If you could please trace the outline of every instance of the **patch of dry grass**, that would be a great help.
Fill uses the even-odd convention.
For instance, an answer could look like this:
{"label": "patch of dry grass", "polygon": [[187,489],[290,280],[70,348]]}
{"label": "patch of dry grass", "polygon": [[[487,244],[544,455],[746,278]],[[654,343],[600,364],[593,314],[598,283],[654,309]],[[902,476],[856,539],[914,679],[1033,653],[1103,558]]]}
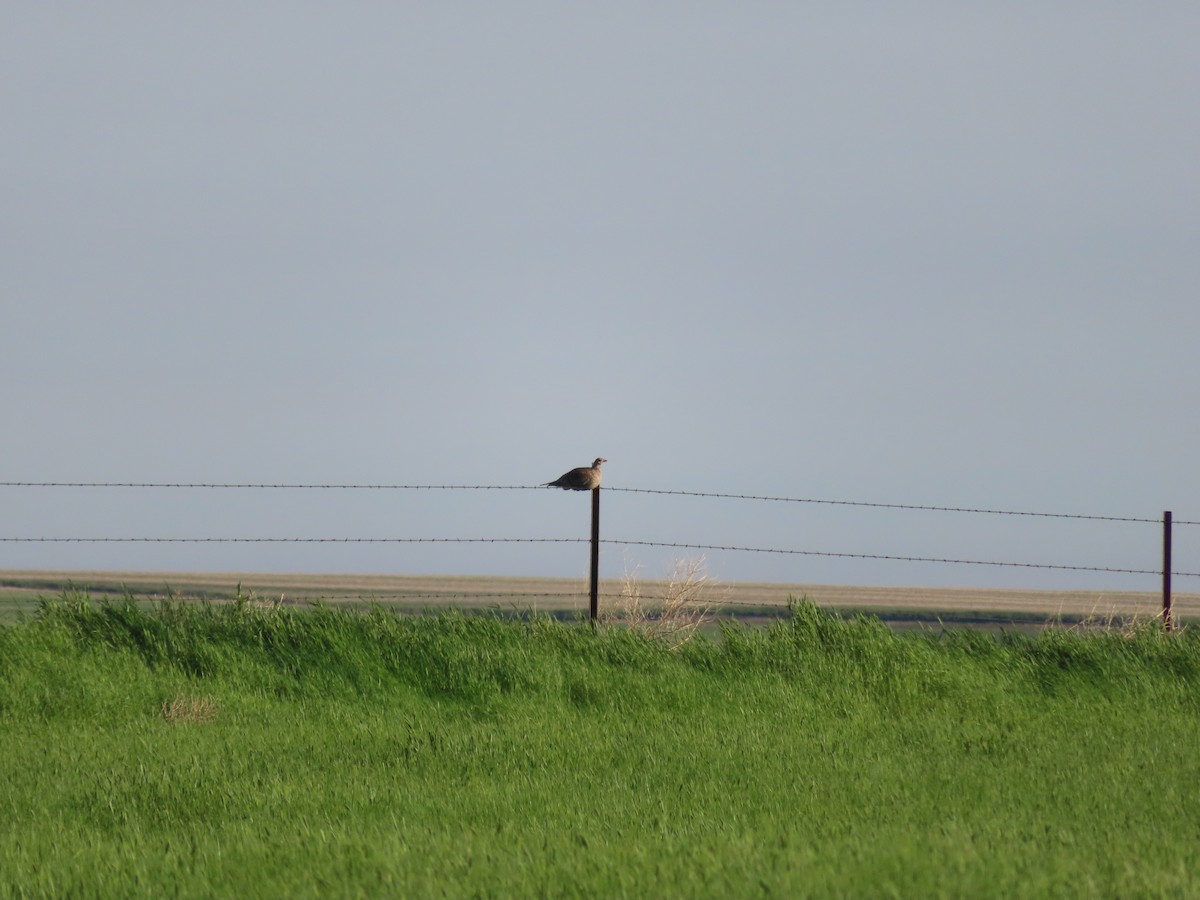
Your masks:
{"label": "patch of dry grass", "polygon": [[210,722],[218,716],[218,708],[216,703],[212,698],[191,696],[179,694],[168,700],[164,700],[161,709],[161,714],[164,720],[173,724],[198,724]]}
{"label": "patch of dry grass", "polygon": [[1056,627],[1079,632],[1102,632],[1119,635],[1131,640],[1148,629],[1155,629],[1163,632],[1182,631],[1185,627],[1173,616],[1170,622],[1166,621],[1165,613],[1160,609],[1156,614],[1142,613],[1124,614],[1111,609],[1104,613],[1094,610],[1088,615],[1073,625],[1065,626],[1061,623],[1048,623],[1047,628]]}
{"label": "patch of dry grass", "polygon": [[636,568],[623,578],[621,594],[614,607],[602,617],[605,624],[624,626],[639,632],[654,640],[662,641],[672,649],[678,648],[692,639],[700,628],[712,619],[714,607],[718,605],[713,593],[717,585],[709,576],[705,556],[677,560],[669,578],[664,582],[662,595],[644,596]]}

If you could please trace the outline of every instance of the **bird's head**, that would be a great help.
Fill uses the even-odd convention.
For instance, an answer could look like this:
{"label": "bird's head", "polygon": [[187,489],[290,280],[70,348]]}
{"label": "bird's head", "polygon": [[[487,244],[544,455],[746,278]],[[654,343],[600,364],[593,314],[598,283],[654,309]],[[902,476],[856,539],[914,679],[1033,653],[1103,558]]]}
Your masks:
{"label": "bird's head", "polygon": [[597,469],[601,467],[603,463],[607,462],[606,458],[598,457],[593,462],[592,468]]}

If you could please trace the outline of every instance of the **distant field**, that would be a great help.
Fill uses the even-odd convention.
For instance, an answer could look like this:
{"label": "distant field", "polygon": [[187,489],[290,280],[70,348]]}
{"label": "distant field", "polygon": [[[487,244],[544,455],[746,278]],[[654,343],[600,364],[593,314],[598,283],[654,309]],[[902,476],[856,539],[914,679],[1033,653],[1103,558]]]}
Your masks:
{"label": "distant field", "polygon": [[[525,577],[231,573],[0,570],[0,618],[10,619],[34,607],[39,597],[55,597],[70,586],[85,589],[95,598],[123,596],[127,591],[139,599],[154,600],[167,598],[223,601],[235,598],[238,588],[265,601],[304,606],[319,601],[336,606],[366,606],[374,603],[417,610],[444,607],[534,610],[556,614],[586,611],[588,605],[586,580]],[[1081,619],[1148,618],[1158,615],[1162,597],[1156,592],[1100,591],[1051,591],[897,586],[893,587],[739,582],[713,585],[707,597],[722,613],[742,618],[771,617],[785,609],[790,598],[807,598],[821,606],[843,610],[861,610],[899,621],[981,624],[1014,622],[1036,624],[1060,620],[1070,623]],[[1200,616],[1200,593],[1177,593],[1174,598],[1175,615],[1183,620]],[[604,580],[600,587],[602,607],[618,602],[623,587],[619,580]],[[666,591],[663,581],[639,580],[642,595],[649,599]]]}

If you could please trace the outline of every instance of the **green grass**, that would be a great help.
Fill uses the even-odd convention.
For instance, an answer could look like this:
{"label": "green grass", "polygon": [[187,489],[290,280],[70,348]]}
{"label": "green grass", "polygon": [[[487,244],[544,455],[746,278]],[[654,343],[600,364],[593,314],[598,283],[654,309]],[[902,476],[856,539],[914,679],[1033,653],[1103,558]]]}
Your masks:
{"label": "green grass", "polygon": [[1191,630],[1166,636],[1151,625],[1128,634],[1050,631],[1031,637],[963,632],[895,634],[878,620],[834,618],[805,603],[771,629],[726,628],[718,640],[697,639],[674,653],[633,633],[527,618],[263,609],[252,604],[135,606],[71,595],[44,604],[35,620],[0,628],[0,897],[753,896],[1196,896],[1200,891],[1200,644]]}

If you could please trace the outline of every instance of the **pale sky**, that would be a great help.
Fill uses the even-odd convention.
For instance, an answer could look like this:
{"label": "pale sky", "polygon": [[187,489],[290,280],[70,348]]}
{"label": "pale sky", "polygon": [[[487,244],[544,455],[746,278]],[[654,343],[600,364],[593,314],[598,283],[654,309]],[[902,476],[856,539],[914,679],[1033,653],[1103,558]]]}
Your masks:
{"label": "pale sky", "polygon": [[[0,480],[531,485],[605,455],[605,486],[1156,518],[1200,519],[1200,53],[1197,3],[1052,4],[234,3],[10,4],[0,28]],[[0,537],[587,537],[588,495],[550,491],[247,491],[1,488]],[[1157,526],[610,493],[603,494],[604,538],[1151,569],[1161,556]],[[584,544],[302,545],[0,543],[0,567],[584,575]],[[708,570],[718,580],[1157,589],[1153,577],[711,551]],[[604,545],[603,574],[663,575],[679,550]],[[1200,527],[1176,528],[1175,568],[1200,572]]]}

